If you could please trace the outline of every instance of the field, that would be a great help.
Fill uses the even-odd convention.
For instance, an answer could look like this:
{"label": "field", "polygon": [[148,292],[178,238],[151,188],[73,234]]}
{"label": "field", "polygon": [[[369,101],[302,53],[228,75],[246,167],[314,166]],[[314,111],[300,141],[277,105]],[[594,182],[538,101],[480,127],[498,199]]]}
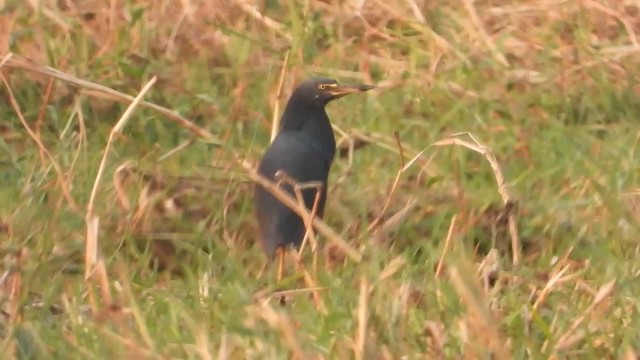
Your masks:
{"label": "field", "polygon": [[[568,358],[638,359],[640,350],[640,4],[635,0],[458,0],[181,0],[40,1],[0,0],[0,179],[0,249],[2,256],[0,283],[0,354],[7,358],[34,359],[154,358],[169,359],[233,359]],[[270,141],[272,128],[294,86],[312,76],[379,85],[378,89],[340,99],[327,106],[340,147],[331,172],[326,216],[316,229],[317,246],[305,246],[299,263],[291,252],[283,280],[267,262],[258,240],[252,202],[254,168]]]}

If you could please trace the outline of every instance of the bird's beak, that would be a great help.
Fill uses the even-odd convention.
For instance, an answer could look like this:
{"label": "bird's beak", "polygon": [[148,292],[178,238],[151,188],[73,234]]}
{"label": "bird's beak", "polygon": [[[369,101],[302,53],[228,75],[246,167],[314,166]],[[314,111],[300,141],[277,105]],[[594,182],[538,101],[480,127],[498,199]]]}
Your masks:
{"label": "bird's beak", "polygon": [[338,98],[352,93],[368,91],[377,87],[375,85],[357,84],[340,84],[327,91],[335,98]]}

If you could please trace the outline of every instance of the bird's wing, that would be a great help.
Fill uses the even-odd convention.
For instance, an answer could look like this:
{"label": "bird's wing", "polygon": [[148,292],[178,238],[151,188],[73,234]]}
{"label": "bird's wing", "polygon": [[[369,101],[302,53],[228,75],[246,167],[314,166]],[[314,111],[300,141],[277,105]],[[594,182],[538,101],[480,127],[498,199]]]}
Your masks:
{"label": "bird's wing", "polygon": [[331,164],[331,160],[327,154],[323,154],[319,148],[313,145],[313,142],[306,138],[304,134],[296,132],[284,132],[279,134],[264,155],[261,162],[258,170],[263,175],[274,181],[275,173],[279,170],[283,170],[288,175],[301,183],[313,181],[326,181]]}

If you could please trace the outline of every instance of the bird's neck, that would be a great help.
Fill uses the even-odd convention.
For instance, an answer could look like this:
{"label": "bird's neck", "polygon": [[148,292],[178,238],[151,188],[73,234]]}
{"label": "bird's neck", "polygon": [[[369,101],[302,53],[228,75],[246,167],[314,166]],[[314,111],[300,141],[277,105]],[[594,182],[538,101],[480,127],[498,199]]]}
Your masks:
{"label": "bird's neck", "polygon": [[323,153],[329,162],[332,162],[336,149],[336,143],[332,127],[329,119],[324,108],[307,108],[298,108],[288,103],[281,120],[280,132],[293,131],[297,131],[303,134],[312,146],[316,148]]}

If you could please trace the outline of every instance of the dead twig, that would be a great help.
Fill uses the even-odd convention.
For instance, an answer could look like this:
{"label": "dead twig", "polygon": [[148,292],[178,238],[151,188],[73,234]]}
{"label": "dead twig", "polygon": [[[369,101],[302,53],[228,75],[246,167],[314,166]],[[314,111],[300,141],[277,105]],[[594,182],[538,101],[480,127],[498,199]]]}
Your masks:
{"label": "dead twig", "polygon": [[[41,128],[44,122],[44,119],[46,112],[47,107],[51,98],[52,92],[55,82],[55,78],[49,78],[43,101],[42,102],[38,112],[38,115],[35,126],[35,135],[36,133],[39,139],[41,136]],[[41,157],[44,161],[45,155],[41,150],[40,153]]]}
{"label": "dead twig", "polygon": [[290,53],[290,51],[287,51],[284,59],[280,74],[276,96],[273,114],[271,133],[270,140],[272,143],[278,133],[280,125],[280,103],[282,99],[282,90]]}
{"label": "dead twig", "polygon": [[296,337],[296,332],[294,328],[286,314],[277,312],[265,301],[261,301],[261,304],[253,309],[255,314],[264,320],[273,328],[280,331],[282,333],[284,342],[289,348],[292,354],[292,358],[297,360],[308,359],[312,358],[305,354]]}
{"label": "dead twig", "polygon": [[268,28],[274,31],[289,41],[293,39],[292,35],[284,30],[284,25],[259,12],[255,6],[249,4],[242,0],[234,0],[235,3],[246,13],[255,19],[260,22]]}
{"label": "dead twig", "polygon": [[[53,68],[46,66],[37,65],[24,58],[17,56],[12,56],[6,60],[5,65],[9,67],[17,68],[54,78],[87,90],[83,92],[91,96],[105,98],[122,102],[131,102],[135,100],[134,97],[120,92],[105,86],[81,79]],[[149,108],[162,114],[194,134],[208,141],[213,144],[222,144],[219,140],[211,134],[175,112],[166,108],[144,101],[140,101],[139,106]]]}
{"label": "dead twig", "polygon": [[391,188],[383,206],[378,215],[371,223],[368,227],[366,231],[370,232],[378,227],[381,223],[384,215],[391,202],[392,197],[396,190],[400,180],[402,174],[406,171],[407,167],[405,164],[402,146],[397,130],[394,135],[398,149],[398,153],[400,157],[400,168],[397,173]]}
{"label": "dead twig", "polygon": [[[514,201],[508,190],[503,173],[492,150],[488,147],[480,143],[471,133],[464,132],[451,135],[449,138],[442,139],[427,147],[417,154],[412,160],[408,162],[405,168],[409,167],[423,155],[427,151],[432,147],[461,146],[476,152],[484,156],[489,163],[493,171],[496,181],[499,193],[505,205]],[[512,243],[512,260],[514,265],[518,264],[520,259],[520,242],[515,214],[510,211],[508,219],[509,230]],[[459,138],[465,135],[473,141],[469,142]]]}
{"label": "dead twig", "polygon": [[464,6],[468,13],[470,19],[473,25],[478,33],[478,37],[483,41],[495,59],[502,65],[506,67],[511,67],[506,57],[501,53],[496,45],[487,32],[484,26],[475,9],[471,0],[461,0]]}
{"label": "dead twig", "polygon": [[116,137],[120,134],[138,105],[142,99],[155,83],[157,78],[153,77],[143,88],[123,114],[111,131],[101,159],[96,177],[90,196],[85,219],[87,226],[87,235],[85,253],[85,280],[88,280],[98,259],[98,231],[99,217],[93,213],[98,190],[106,165],[107,160],[112,144]]}
{"label": "dead twig", "polygon": [[44,153],[49,160],[55,171],[64,197],[73,211],[79,211],[79,208],[72,196],[69,185],[66,180],[62,169],[54,157],[44,145],[38,135],[31,129],[22,112],[10,86],[4,74],[0,73],[0,76],[7,90],[11,104],[19,119],[29,135],[36,144],[42,153]]}
{"label": "dead twig", "polygon": [[2,69],[7,62],[14,56],[12,53],[9,53],[3,57],[2,61],[0,61],[0,69]]}
{"label": "dead twig", "polygon": [[556,351],[565,350],[570,344],[575,343],[574,341],[570,341],[572,336],[585,319],[589,315],[593,312],[594,308],[607,298],[613,291],[616,283],[616,279],[613,279],[602,286],[594,297],[593,301],[585,311],[577,318],[566,332],[560,336],[557,342],[555,347]]}
{"label": "dead twig", "polygon": [[474,329],[477,342],[486,346],[491,352],[494,359],[510,359],[509,352],[505,346],[506,342],[502,338],[496,325],[497,323],[491,314],[488,308],[483,294],[475,277],[473,272],[468,269],[462,273],[457,265],[452,267],[448,272],[451,281],[462,302],[466,308],[468,313],[467,323]]}
{"label": "dead twig", "polygon": [[365,359],[366,340],[368,321],[368,302],[369,288],[367,278],[362,277],[360,281],[360,293],[358,309],[357,313],[358,317],[358,323],[355,348],[355,359],[360,360]]}
{"label": "dead twig", "polygon": [[451,220],[450,225],[443,249],[436,269],[435,277],[438,278],[442,273],[444,262],[447,253],[450,248],[451,238],[452,240],[454,230],[456,225],[457,215],[454,215]]}

